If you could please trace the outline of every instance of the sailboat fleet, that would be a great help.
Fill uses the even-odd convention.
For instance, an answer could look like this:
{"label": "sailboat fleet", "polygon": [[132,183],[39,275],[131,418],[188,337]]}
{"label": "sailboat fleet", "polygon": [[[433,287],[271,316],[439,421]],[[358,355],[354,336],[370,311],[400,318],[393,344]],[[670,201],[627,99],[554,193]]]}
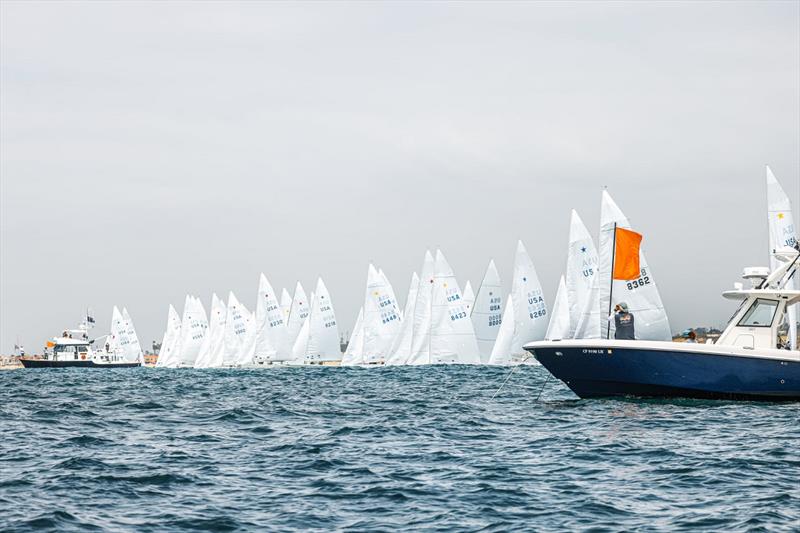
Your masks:
{"label": "sailboat fleet", "polygon": [[[492,259],[476,291],[468,281],[462,287],[442,250],[426,251],[419,272],[413,273],[404,304],[399,303],[392,285],[382,269],[371,263],[367,269],[363,301],[344,353],[340,353],[338,325],[331,296],[321,278],[309,298],[299,281],[292,296],[283,288],[279,296],[264,274],[260,276],[254,313],[230,293],[226,303],[213,294],[209,316],[197,297],[187,296],[182,317],[170,305],[158,367],[177,368],[256,367],[282,365],[335,364],[366,367],[406,365],[453,364],[509,365],[524,362],[536,364],[524,348],[527,343],[548,339],[605,339],[614,335],[613,306],[624,301],[636,318],[636,339],[655,341],[671,340],[671,330],[654,275],[643,252],[639,251],[639,272],[635,279],[619,280],[612,278],[615,230],[632,228],[629,221],[607,190],[602,192],[600,231],[596,242],[576,210],[571,212],[565,267],[553,303],[548,305],[533,261],[521,240],[515,250],[510,293],[504,295],[500,275]],[[767,169],[771,251],[796,239],[788,199],[771,171]],[[792,305],[788,320],[797,315]]]}
{"label": "sailboat fleet", "polygon": [[[390,280],[379,266],[368,265],[363,301],[344,353],[340,353],[338,324],[331,297],[321,278],[309,298],[299,282],[292,297],[285,288],[279,296],[264,274],[260,276],[254,313],[230,293],[226,303],[212,294],[210,317],[197,297],[186,296],[182,318],[170,305],[157,367],[178,368],[257,367],[281,365],[337,364],[362,367],[443,364],[508,365],[523,362],[535,363],[523,348],[529,342],[545,339],[600,338],[610,326],[603,309],[608,306],[609,293],[600,281],[603,271],[609,268],[611,242],[606,235],[613,226],[629,227],[628,221],[606,190],[602,196],[602,213],[599,249],[578,214],[572,211],[565,272],[552,309],[548,305],[532,258],[521,241],[516,244],[510,294],[504,294],[501,279],[494,260],[490,260],[476,292],[468,281],[463,289],[442,250],[425,252],[419,274],[413,273],[404,305],[400,305]],[[618,290],[642,318],[641,334],[644,339],[661,340],[670,338],[669,323],[651,271],[643,260],[641,284],[619,286]]]}
{"label": "sailboat fleet", "polygon": [[[253,312],[230,291],[226,301],[213,294],[208,312],[199,297],[186,295],[181,315],[171,304],[168,309],[166,326],[156,367],[167,368],[252,368],[273,366],[334,365],[363,367],[442,364],[507,365],[522,363],[537,364],[523,346],[541,340],[606,339],[614,336],[613,306],[624,301],[636,318],[636,340],[669,341],[672,333],[653,272],[640,248],[635,276],[617,280],[613,274],[616,232],[631,229],[630,222],[606,190],[601,195],[600,233],[596,242],[576,210],[571,211],[565,268],[552,303],[548,305],[533,261],[521,240],[515,249],[510,293],[505,294],[495,260],[490,260],[476,291],[468,280],[462,287],[442,250],[426,251],[418,274],[414,271],[403,306],[384,271],[375,265],[368,265],[362,306],[343,354],[340,348],[340,331],[331,296],[321,277],[309,297],[299,281],[291,295],[285,287],[278,293],[263,272],[259,277]],[[780,267],[781,254],[775,251],[796,245],[797,239],[789,199],[767,166],[767,188],[771,271]],[[142,351],[129,313],[114,307],[105,351],[116,361],[142,362]],[[787,307],[787,322],[794,325],[797,316],[796,305]],[[788,328],[791,349],[798,348],[794,327]],[[787,288],[796,287],[793,278]]]}

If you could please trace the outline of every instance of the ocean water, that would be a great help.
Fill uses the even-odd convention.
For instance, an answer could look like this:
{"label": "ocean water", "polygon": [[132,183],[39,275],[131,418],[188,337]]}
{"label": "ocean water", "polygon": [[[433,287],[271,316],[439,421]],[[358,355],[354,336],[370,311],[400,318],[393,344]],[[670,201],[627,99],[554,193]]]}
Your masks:
{"label": "ocean water", "polygon": [[562,530],[625,531],[797,531],[800,526],[800,405],[701,401],[579,400],[540,367],[520,368],[495,400],[490,399],[509,370],[481,367],[395,367],[391,368],[289,368],[269,370],[24,370],[0,372],[0,531],[249,531],[253,530],[458,531]]}

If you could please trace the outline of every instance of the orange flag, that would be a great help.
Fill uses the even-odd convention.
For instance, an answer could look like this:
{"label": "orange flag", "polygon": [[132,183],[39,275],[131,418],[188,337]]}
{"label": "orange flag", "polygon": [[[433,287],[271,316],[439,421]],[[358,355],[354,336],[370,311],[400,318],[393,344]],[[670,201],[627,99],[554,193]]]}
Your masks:
{"label": "orange flag", "polygon": [[642,239],[642,235],[633,231],[618,227],[616,228],[615,243],[616,243],[615,250],[613,274],[613,279],[618,280],[630,280],[639,278],[641,274],[640,269],[640,246]]}

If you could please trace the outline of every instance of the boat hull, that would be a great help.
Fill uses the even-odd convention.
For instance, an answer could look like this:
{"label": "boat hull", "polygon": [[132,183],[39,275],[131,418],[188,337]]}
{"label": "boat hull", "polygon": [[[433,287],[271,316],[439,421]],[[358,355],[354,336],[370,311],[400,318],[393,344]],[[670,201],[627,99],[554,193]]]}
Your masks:
{"label": "boat hull", "polygon": [[728,354],[716,354],[707,350],[690,351],[685,349],[655,349],[638,346],[634,341],[628,346],[609,345],[604,347],[595,344],[579,345],[560,343],[534,343],[526,347],[551,374],[562,381],[581,398],[594,398],[628,396],[665,398],[686,398],[761,401],[800,401],[800,361],[775,358],[741,356]]}
{"label": "boat hull", "polygon": [[97,369],[120,368],[129,368],[142,366],[140,362],[126,363],[96,363],[91,360],[61,361],[57,361],[42,359],[31,359],[21,358],[20,361],[25,368],[92,368]]}

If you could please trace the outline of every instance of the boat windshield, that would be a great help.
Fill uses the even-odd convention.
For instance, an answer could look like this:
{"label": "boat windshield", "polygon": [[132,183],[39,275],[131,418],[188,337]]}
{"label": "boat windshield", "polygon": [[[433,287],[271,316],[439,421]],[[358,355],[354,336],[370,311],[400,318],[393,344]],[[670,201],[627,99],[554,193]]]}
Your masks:
{"label": "boat windshield", "polygon": [[753,304],[740,321],[738,325],[748,327],[771,327],[778,305],[778,301],[758,298]]}

